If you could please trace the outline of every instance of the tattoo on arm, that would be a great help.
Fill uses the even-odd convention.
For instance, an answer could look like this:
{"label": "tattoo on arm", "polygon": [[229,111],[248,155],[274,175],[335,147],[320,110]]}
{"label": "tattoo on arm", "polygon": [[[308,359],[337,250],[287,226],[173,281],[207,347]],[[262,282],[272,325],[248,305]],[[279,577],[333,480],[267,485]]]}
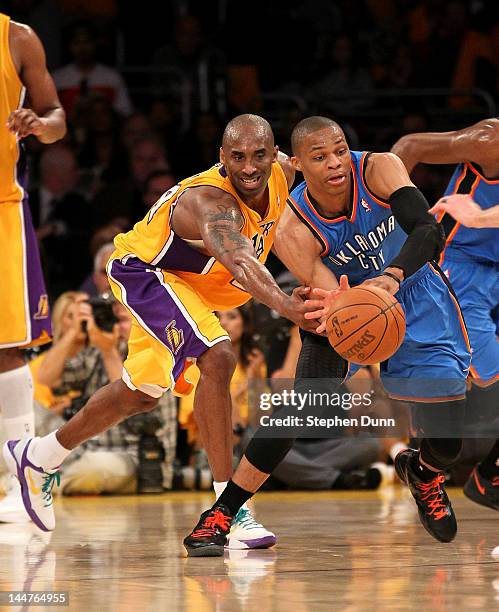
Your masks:
{"label": "tattoo on arm", "polygon": [[215,256],[222,258],[240,249],[247,250],[252,248],[251,242],[239,232],[244,222],[242,214],[233,207],[219,203],[217,206],[218,212],[211,211],[207,214],[205,223],[210,244]]}

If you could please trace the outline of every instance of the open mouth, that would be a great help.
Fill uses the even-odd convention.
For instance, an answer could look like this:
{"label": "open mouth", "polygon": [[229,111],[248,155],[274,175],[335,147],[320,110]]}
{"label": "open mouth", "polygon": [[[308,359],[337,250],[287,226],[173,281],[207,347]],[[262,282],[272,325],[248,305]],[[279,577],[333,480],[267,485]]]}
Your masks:
{"label": "open mouth", "polygon": [[343,175],[338,175],[332,176],[327,179],[327,183],[334,186],[339,186],[344,183],[346,179],[346,175],[342,174]]}
{"label": "open mouth", "polygon": [[257,177],[246,178],[240,177],[241,182],[245,187],[250,189],[254,188],[259,185],[260,179],[261,181],[261,176],[255,176]]}

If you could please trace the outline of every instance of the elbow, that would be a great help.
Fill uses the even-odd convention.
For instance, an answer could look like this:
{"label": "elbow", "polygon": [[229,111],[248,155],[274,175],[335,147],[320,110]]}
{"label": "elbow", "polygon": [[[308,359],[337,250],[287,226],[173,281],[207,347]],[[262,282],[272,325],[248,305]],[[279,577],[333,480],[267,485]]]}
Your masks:
{"label": "elbow", "polygon": [[420,246],[420,252],[425,255],[426,260],[430,261],[439,257],[445,246],[446,238],[444,229],[441,223],[437,223],[434,219],[430,219],[430,222],[425,222],[416,233],[418,235],[418,239]]}
{"label": "elbow", "polygon": [[390,151],[391,153],[396,155],[400,158],[403,159],[406,155],[410,154],[412,147],[410,135],[407,135],[400,138],[392,147]]}

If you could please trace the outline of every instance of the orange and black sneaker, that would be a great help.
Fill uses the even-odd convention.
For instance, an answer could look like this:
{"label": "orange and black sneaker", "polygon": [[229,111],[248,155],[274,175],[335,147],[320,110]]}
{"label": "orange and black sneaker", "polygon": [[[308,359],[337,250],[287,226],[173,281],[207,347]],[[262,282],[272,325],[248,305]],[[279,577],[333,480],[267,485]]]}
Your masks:
{"label": "orange and black sneaker", "polygon": [[435,473],[435,477],[430,480],[423,480],[418,474],[414,466],[419,462],[419,452],[412,449],[407,449],[402,451],[396,456],[394,464],[398,476],[409,488],[417,504],[420,521],[429,534],[441,542],[449,542],[453,540],[457,532],[457,522],[449,499],[443,487],[445,477],[443,473]]}
{"label": "orange and black sneaker", "polygon": [[228,508],[222,504],[215,504],[212,508],[202,513],[198,523],[192,532],[185,538],[183,542],[189,556],[223,556],[224,551],[233,518]]}
{"label": "orange and black sneaker", "polygon": [[492,480],[488,480],[481,475],[479,471],[479,466],[475,466],[466,483],[463,490],[465,495],[471,500],[481,505],[488,507],[492,509],[499,510],[499,476],[495,476]]}

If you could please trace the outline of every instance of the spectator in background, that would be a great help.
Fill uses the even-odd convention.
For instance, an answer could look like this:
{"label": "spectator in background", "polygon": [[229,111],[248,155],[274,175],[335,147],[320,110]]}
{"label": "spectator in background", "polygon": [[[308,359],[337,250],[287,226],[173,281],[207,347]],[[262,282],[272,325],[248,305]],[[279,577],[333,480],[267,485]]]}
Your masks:
{"label": "spectator in background", "polygon": [[153,135],[153,131],[150,119],[147,115],[139,111],[135,111],[123,120],[121,128],[121,132],[120,136],[122,144],[129,153],[136,142],[149,137]]}
{"label": "spectator in background", "polygon": [[179,132],[180,124],[179,109],[175,107],[174,101],[164,98],[155,98],[151,103],[148,110],[148,119],[152,128],[152,132],[162,140],[170,157],[176,154],[179,141]]}
{"label": "spectator in background", "polygon": [[[495,16],[491,9],[489,13],[485,11],[480,15],[476,17],[475,22],[463,37],[453,72],[452,83],[452,88],[459,89],[465,89],[480,88],[488,92],[497,99],[499,92],[499,80],[498,76],[499,64],[499,23],[497,19],[497,4]],[[455,109],[465,109],[472,104],[473,100],[469,97],[463,96],[456,96],[450,99],[450,106]]]}
{"label": "spectator in background", "polygon": [[154,57],[154,66],[157,72],[152,86],[158,97],[167,97],[173,100],[181,115],[181,131],[186,132],[191,128],[193,119],[198,113],[213,112],[220,115],[225,114],[225,102],[226,80],[225,70],[226,62],[222,51],[206,41],[200,22],[194,15],[186,15],[178,18],[175,24],[173,42],[156,50]]}
{"label": "spectator in background", "polygon": [[93,272],[89,275],[87,277],[80,287],[80,291],[85,293],[90,296],[96,296],[111,291],[107,275],[106,268],[107,263],[111,255],[115,249],[113,242],[108,242],[101,246],[94,257],[94,265]]}
{"label": "spectator in background", "polygon": [[223,129],[219,119],[216,114],[210,112],[205,113],[200,113],[194,120],[194,124],[192,129],[178,145],[172,158],[172,162],[175,172],[179,176],[190,176],[218,162],[219,158],[219,152]]}
{"label": "spectator in background", "polygon": [[79,173],[74,153],[68,146],[59,144],[44,149],[40,161],[40,186],[30,191],[29,196],[34,225],[41,249],[42,258],[45,268],[49,295],[55,296],[72,286],[80,284],[91,267],[89,251],[90,232],[93,225],[92,209],[81,194],[77,190],[79,179]]}
{"label": "spectator in background", "polygon": [[[59,0],[11,0],[9,9],[9,13],[13,21],[25,23],[31,27],[37,34],[42,42],[46,56],[47,66],[50,72],[60,65],[61,55],[61,34],[63,17]],[[2,2],[2,7],[6,4]]]}
{"label": "spectator in background", "polygon": [[118,71],[111,67],[98,63],[96,42],[97,34],[90,22],[80,21],[70,26],[68,34],[68,49],[73,61],[55,71],[53,75],[60,99],[70,119],[72,119],[76,103],[92,92],[98,92],[108,98],[116,112],[123,116],[129,115],[133,109],[126,85]]}
{"label": "spectator in background", "polygon": [[126,169],[127,152],[120,139],[120,119],[108,99],[101,94],[96,93],[89,95],[79,107],[78,128],[73,132],[79,142],[78,160],[82,177],[80,183],[89,199],[93,198],[105,182],[125,176]]}
{"label": "spectator in background", "polygon": [[[79,292],[67,292],[59,297],[53,308],[54,343],[51,349],[40,356],[36,372],[36,382],[49,388],[54,400],[53,406],[68,419],[83,405],[90,395],[110,381],[120,379],[122,370],[127,341],[131,327],[131,319],[125,308],[115,303],[113,307],[117,322],[111,332],[101,330],[96,324],[86,295]],[[86,442],[69,462],[65,463],[62,473],[62,492],[67,494],[131,493],[136,491],[139,446],[140,438],[127,423],[130,419]],[[172,395],[167,392],[154,412],[161,422],[161,438],[165,451],[164,483],[168,489],[171,485],[172,465],[175,451],[176,431],[176,406]],[[85,321],[86,331],[81,326]]]}
{"label": "spectator in background", "polygon": [[146,180],[143,191],[142,200],[144,207],[144,213],[152,207],[163,194],[177,184],[177,181],[174,175],[168,170],[156,170],[150,174]]}
{"label": "spectator in background", "polygon": [[94,258],[101,247],[107,243],[112,242],[117,234],[126,230],[127,225],[116,223],[111,223],[97,228],[93,233],[90,239],[90,255]]}
{"label": "spectator in background", "polygon": [[111,182],[98,193],[93,203],[98,226],[110,224],[116,224],[129,228],[144,216],[144,211],[142,201],[142,195],[146,181],[150,174],[157,170],[169,170],[169,164],[163,144],[156,136],[148,136],[137,140],[129,151],[128,164],[129,173],[125,178]]}
{"label": "spectator in background", "polygon": [[[331,53],[330,70],[317,81],[311,85],[310,93],[311,99],[329,110],[345,115],[349,112],[365,108],[370,105],[369,99],[355,96],[356,92],[362,94],[373,87],[368,70],[360,64],[360,59],[351,37],[346,34],[341,34],[334,39]],[[347,97],[334,99],[334,96],[339,92],[352,95],[351,99]]]}

